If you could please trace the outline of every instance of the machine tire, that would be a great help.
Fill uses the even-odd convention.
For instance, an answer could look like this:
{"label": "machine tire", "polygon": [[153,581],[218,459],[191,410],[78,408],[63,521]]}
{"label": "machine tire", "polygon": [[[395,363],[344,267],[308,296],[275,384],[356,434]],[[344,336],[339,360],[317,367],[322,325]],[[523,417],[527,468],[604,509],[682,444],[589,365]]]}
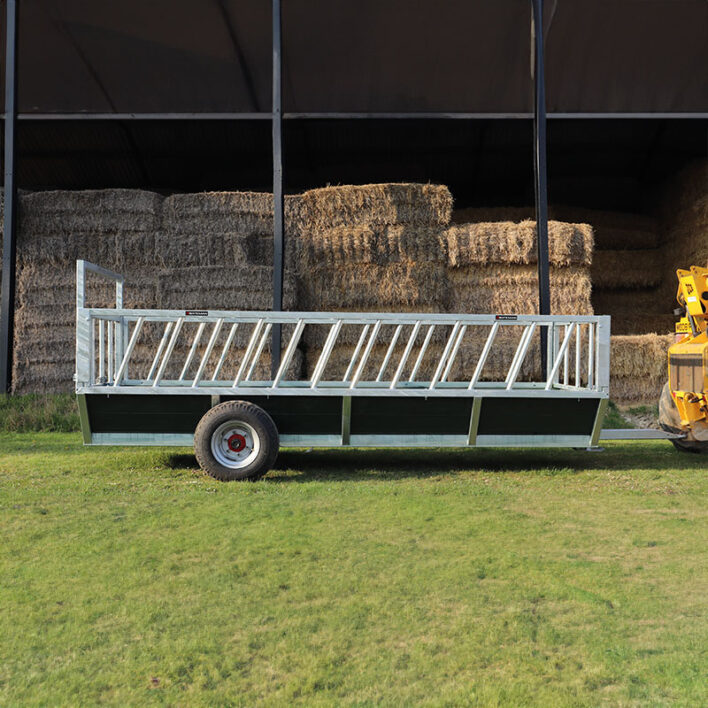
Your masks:
{"label": "machine tire", "polygon": [[[667,432],[678,434],[686,432],[682,426],[678,411],[673,400],[668,381],[664,386],[659,401],[659,419],[660,427]],[[676,449],[682,452],[689,452],[697,454],[704,453],[708,453],[708,442],[695,440],[689,432],[687,437],[682,439],[676,439],[670,440]]]}
{"label": "machine tire", "polygon": [[272,419],[267,412],[255,404],[244,401],[228,401],[215,406],[206,413],[198,423],[194,437],[194,449],[197,460],[201,468],[213,477],[222,481],[250,480],[254,481],[266,474],[275,462],[279,448],[279,437],[277,429]]}

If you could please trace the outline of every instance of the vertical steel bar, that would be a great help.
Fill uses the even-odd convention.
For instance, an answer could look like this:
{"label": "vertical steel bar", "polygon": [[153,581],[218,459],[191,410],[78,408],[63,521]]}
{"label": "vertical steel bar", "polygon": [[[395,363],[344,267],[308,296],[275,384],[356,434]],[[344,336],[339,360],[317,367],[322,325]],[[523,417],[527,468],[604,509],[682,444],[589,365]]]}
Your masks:
{"label": "vertical steel bar", "polygon": [[552,367],[551,372],[545,386],[545,390],[551,390],[557,373],[558,373],[561,363],[564,359],[576,324],[572,323],[569,328],[566,324],[566,331],[563,342],[561,345]]}
{"label": "vertical steel bar", "polygon": [[104,322],[103,320],[98,320],[98,374],[99,382],[105,374],[104,360],[105,356],[104,347],[105,343]]}
{"label": "vertical steel bar", "polygon": [[594,341],[594,323],[590,323],[588,326],[588,363],[587,384],[588,388],[594,388],[594,361],[595,355],[594,350],[595,346]]}
{"label": "vertical steel bar", "polygon": [[131,337],[118,368],[115,378],[114,386],[119,386],[120,382],[126,371],[129,359],[135,346],[144,322],[144,317],[139,317],[136,324],[133,334]]}
{"label": "vertical steel bar", "polygon": [[2,282],[0,296],[0,393],[10,393],[12,381],[13,338],[15,295],[16,235],[17,198],[16,171],[17,81],[17,0],[6,0],[5,114],[4,129],[4,215],[2,269]]}
{"label": "vertical steel bar", "polygon": [[109,319],[107,327],[107,334],[108,338],[107,347],[107,384],[113,384],[114,360],[114,349],[115,323]]}
{"label": "vertical steel bar", "polygon": [[[539,315],[549,315],[551,309],[550,288],[548,232],[547,156],[547,142],[544,51],[543,0],[532,0],[532,34],[534,45],[533,57],[534,99],[534,163],[537,236],[538,285],[539,291]],[[542,370],[545,370],[546,358],[546,344],[542,335],[541,346]]]}
{"label": "vertical steel bar", "polygon": [[421,322],[417,321],[414,326],[405,349],[394,376],[392,380],[390,388],[393,389],[397,386],[399,381],[403,374],[404,369],[414,345],[421,327]]}
{"label": "vertical steel bar", "polygon": [[575,368],[575,386],[580,388],[581,382],[581,356],[582,334],[582,326],[578,325],[576,328],[576,345]]}
{"label": "vertical steel bar", "polygon": [[230,347],[238,328],[238,323],[234,323],[231,328],[228,335],[218,362],[211,379],[213,381],[217,380],[217,378],[224,364]]}
{"label": "vertical steel bar", "polygon": [[[569,354],[570,346],[569,344],[565,351],[563,363],[563,384],[568,386],[569,382]],[[570,326],[565,324],[565,335],[567,336],[570,331]]]}
{"label": "vertical steel bar", "polygon": [[[274,226],[273,298],[273,310],[277,312],[282,311],[283,301],[284,226],[283,167],[282,134],[282,34],[281,27],[282,21],[281,0],[272,0],[272,146],[273,168]],[[271,360],[272,378],[275,378],[280,362],[281,342],[282,332],[280,323],[276,323],[272,330],[272,355]]]}

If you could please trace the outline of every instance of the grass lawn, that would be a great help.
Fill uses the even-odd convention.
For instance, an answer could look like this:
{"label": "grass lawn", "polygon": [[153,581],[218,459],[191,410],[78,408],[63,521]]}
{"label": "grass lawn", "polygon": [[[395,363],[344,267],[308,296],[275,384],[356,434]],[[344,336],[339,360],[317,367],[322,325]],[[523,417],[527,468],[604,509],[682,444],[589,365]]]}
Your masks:
{"label": "grass lawn", "polygon": [[0,433],[0,705],[344,705],[708,705],[708,480],[705,457],[678,454],[668,443],[612,444],[604,454],[567,451],[343,451],[282,453],[277,468],[259,483],[221,484],[201,474],[188,450],[83,448],[77,433]]}

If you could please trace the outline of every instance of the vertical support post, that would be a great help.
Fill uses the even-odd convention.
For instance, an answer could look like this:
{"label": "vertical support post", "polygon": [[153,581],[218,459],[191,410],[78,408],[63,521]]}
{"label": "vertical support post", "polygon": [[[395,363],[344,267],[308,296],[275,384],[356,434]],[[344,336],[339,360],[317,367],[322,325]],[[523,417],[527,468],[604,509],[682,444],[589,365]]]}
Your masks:
{"label": "vertical support post", "polygon": [[[532,0],[533,71],[534,85],[534,155],[535,201],[537,236],[538,285],[539,289],[539,315],[550,315],[550,286],[549,263],[548,228],[547,161],[544,45],[543,14],[543,0]],[[541,329],[541,348],[542,370],[546,371],[547,343],[546,345],[547,330]]]}
{"label": "vertical support post", "polygon": [[2,275],[2,289],[0,295],[0,393],[9,393],[11,389],[15,293],[17,190],[15,178],[15,149],[17,106],[16,102],[17,88],[17,0],[6,0],[6,32],[4,158],[4,213]]}
{"label": "vertical support post", "polygon": [[[274,216],[273,311],[278,312],[282,311],[283,297],[284,207],[283,186],[282,147],[282,69],[281,0],[272,0],[272,139]],[[271,348],[271,375],[274,379],[280,366],[280,357],[282,329],[280,324],[275,324],[272,329]]]}

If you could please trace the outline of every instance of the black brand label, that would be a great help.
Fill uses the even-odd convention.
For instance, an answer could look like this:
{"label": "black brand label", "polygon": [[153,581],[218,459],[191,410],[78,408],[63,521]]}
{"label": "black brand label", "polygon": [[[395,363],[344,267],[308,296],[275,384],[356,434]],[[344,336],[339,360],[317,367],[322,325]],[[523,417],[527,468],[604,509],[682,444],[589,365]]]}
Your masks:
{"label": "black brand label", "polygon": [[497,320],[510,321],[516,321],[518,316],[514,315],[496,315],[495,319]]}
{"label": "black brand label", "polygon": [[200,310],[193,310],[189,311],[185,311],[185,315],[188,316],[197,316],[201,317],[204,316],[208,316],[208,311]]}

